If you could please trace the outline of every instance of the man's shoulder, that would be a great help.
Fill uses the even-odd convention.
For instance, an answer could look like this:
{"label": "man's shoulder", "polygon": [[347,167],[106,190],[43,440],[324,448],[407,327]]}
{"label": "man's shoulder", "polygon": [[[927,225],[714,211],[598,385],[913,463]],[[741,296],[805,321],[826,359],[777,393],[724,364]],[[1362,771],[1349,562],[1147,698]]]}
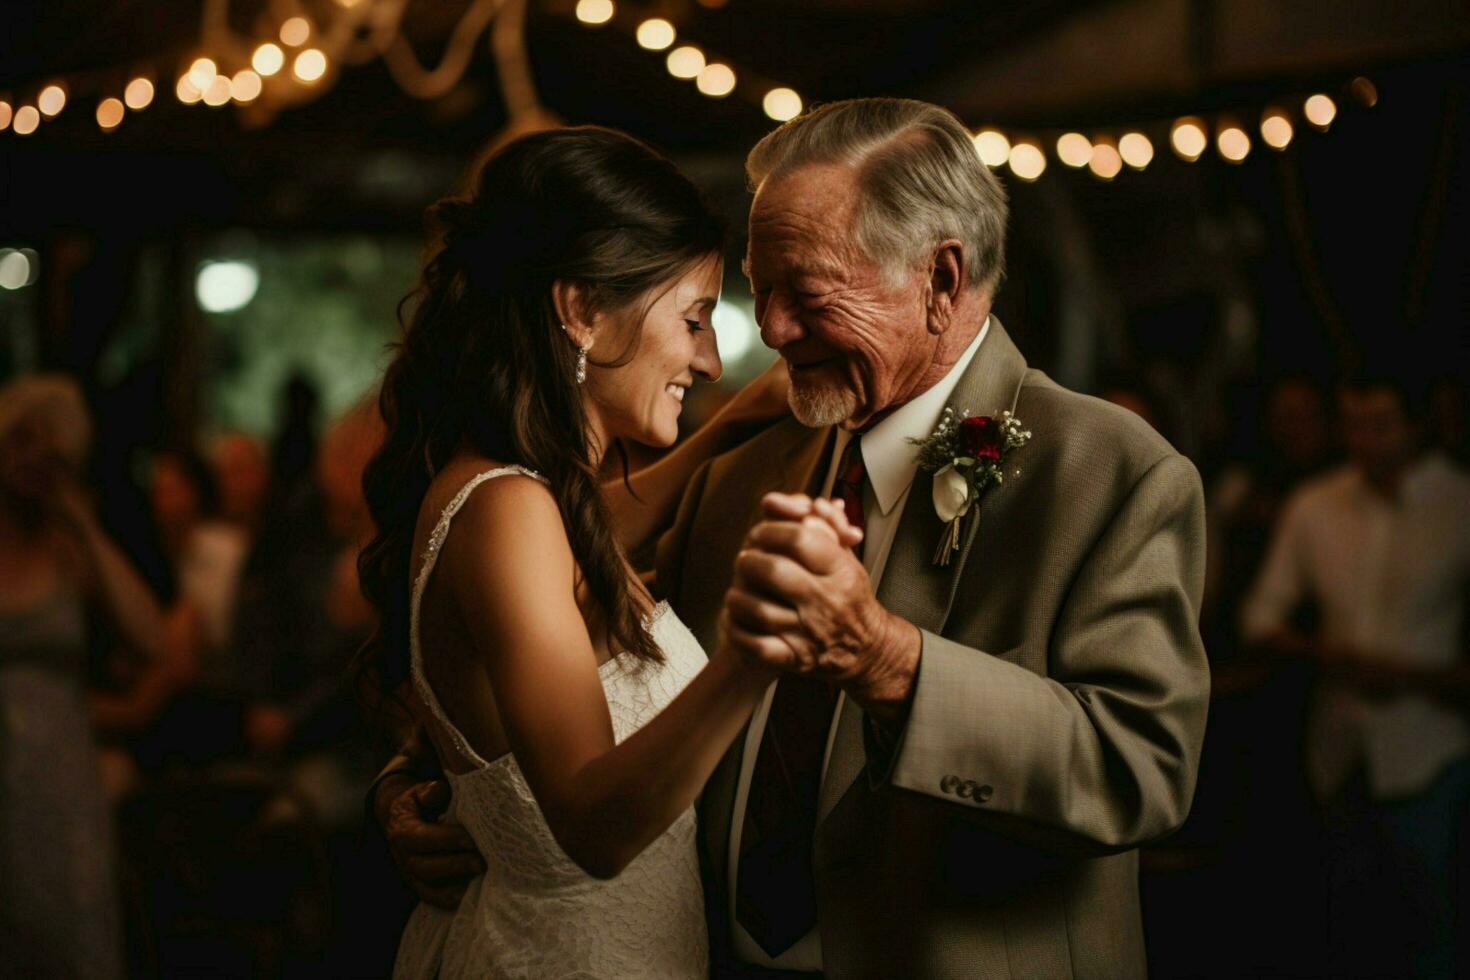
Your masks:
{"label": "man's shoulder", "polygon": [[1136,413],[1104,400],[1065,388],[1040,371],[1030,370],[1022,384],[1015,411],[1017,418],[1032,434],[1032,442],[1039,448],[1043,463],[1069,470],[1082,468],[1101,480],[1108,478],[1131,486],[1162,461],[1170,458],[1188,463],[1166,439]]}

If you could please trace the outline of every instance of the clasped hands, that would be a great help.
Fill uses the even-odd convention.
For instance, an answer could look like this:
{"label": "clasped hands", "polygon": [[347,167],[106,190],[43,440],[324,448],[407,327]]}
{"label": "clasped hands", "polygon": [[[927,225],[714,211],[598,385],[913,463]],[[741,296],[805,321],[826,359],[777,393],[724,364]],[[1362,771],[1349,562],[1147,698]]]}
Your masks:
{"label": "clasped hands", "polygon": [[771,671],[805,674],[838,684],[878,720],[897,720],[907,702],[918,663],[920,643],[918,629],[881,607],[868,574],[852,549],[862,538],[862,531],[849,523],[840,502],[772,492],[762,499],[763,519],[750,530],[736,559],[732,586],[727,594],[721,623],[727,643],[749,663]]}

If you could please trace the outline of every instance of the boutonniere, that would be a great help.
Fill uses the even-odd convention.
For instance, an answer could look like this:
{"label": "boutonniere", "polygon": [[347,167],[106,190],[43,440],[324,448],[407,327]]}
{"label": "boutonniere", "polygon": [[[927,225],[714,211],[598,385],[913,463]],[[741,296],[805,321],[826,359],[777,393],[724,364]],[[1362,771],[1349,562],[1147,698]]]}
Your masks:
{"label": "boutonniere", "polygon": [[960,548],[961,524],[982,492],[990,485],[1003,483],[1002,463],[1007,453],[1025,444],[1032,435],[1010,411],[994,416],[972,416],[947,407],[933,433],[928,438],[909,440],[919,447],[917,461],[920,468],[933,475],[933,500],[936,512],[946,527],[932,561],[939,566],[947,566],[953,552]]}

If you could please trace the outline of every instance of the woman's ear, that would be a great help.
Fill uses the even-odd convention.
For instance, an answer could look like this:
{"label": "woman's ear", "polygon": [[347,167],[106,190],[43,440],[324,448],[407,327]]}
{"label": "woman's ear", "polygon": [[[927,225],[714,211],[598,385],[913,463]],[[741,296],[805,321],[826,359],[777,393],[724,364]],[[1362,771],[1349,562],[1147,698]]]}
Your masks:
{"label": "woman's ear", "polygon": [[574,344],[581,348],[592,348],[594,336],[595,317],[587,288],[579,283],[559,279],[553,282],[551,289],[552,300],[556,315]]}

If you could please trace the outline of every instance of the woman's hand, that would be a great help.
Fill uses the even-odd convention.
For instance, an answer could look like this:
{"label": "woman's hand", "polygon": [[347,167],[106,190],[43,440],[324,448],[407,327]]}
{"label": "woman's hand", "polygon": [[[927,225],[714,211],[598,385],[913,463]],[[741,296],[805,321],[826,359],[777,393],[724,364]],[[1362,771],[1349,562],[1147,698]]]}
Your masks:
{"label": "woman's hand", "polygon": [[[769,671],[770,657],[762,653],[762,646],[773,639],[747,629],[755,623],[791,618],[795,612],[767,596],[747,591],[738,579],[727,592],[721,622],[724,641],[748,665]],[[758,548],[753,541],[758,529],[768,523],[770,517],[775,516],[783,523],[798,524],[807,533],[823,537],[845,548],[854,548],[863,538],[863,531],[849,523],[842,503],[826,498],[812,498],[802,494],[772,494],[767,497],[767,521],[752,529],[742,550],[742,555]],[[807,645],[796,641],[795,637],[779,637],[791,652],[793,661],[804,662]],[[777,606],[781,615],[772,616]]]}

